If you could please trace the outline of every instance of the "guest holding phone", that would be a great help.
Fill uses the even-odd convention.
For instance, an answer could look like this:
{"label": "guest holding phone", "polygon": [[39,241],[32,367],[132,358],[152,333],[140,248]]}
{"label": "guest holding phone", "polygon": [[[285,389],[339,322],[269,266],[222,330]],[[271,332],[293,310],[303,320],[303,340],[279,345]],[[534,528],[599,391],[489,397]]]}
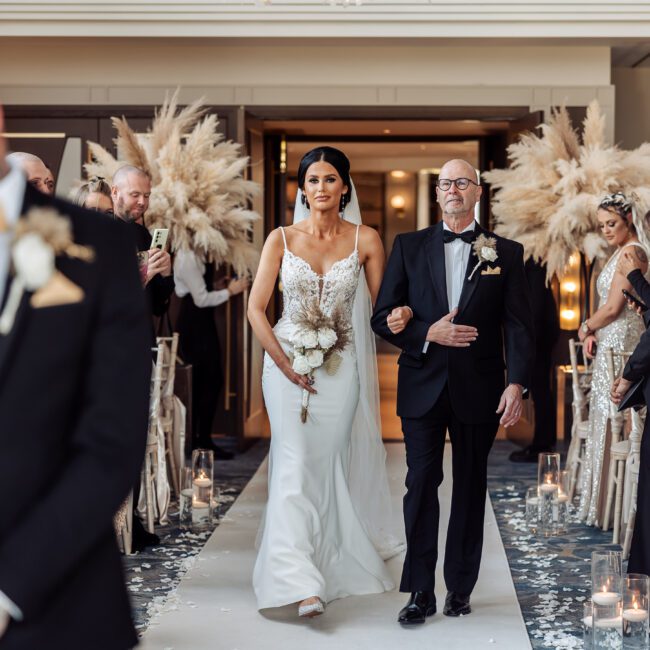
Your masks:
{"label": "guest holding phone", "polygon": [[224,289],[214,290],[215,265],[199,257],[194,251],[180,250],[175,254],[174,271],[177,294],[182,300],[176,328],[179,333],[179,351],[184,361],[192,364],[192,448],[212,449],[217,459],[226,460],[234,457],[231,452],[213,443],[212,438],[213,423],[223,383],[220,343],[215,320],[215,308],[244,291],[248,286],[248,279],[231,279]]}
{"label": "guest holding phone", "polygon": [[[632,204],[623,193],[616,193],[605,196],[599,205],[597,217],[602,235],[615,250],[598,277],[596,285],[599,298],[599,308],[581,324],[579,331],[580,340],[584,343],[586,356],[593,357],[596,341],[599,348],[593,366],[589,413],[589,431],[586,443],[586,454],[582,468],[580,504],[578,514],[580,519],[591,525],[602,523],[601,493],[606,487],[606,482],[603,478],[603,462],[607,437],[610,392],[612,380],[609,374],[606,355],[601,352],[608,348],[619,353],[635,348],[645,328],[642,320],[636,312],[627,308],[623,289],[631,291],[633,286],[621,270],[627,254],[638,259],[643,274],[648,270],[647,252],[639,241],[637,230],[633,221]],[[614,356],[616,377],[622,370],[621,357]]]}
{"label": "guest holding phone", "polygon": [[142,222],[148,208],[151,191],[151,179],[142,169],[129,165],[124,165],[117,170],[113,177],[111,192],[115,217],[129,225],[136,240],[138,251],[148,251],[147,270],[144,276],[144,284],[152,315],[161,317],[167,311],[174,288],[171,258],[167,251],[152,247],[152,236]]}

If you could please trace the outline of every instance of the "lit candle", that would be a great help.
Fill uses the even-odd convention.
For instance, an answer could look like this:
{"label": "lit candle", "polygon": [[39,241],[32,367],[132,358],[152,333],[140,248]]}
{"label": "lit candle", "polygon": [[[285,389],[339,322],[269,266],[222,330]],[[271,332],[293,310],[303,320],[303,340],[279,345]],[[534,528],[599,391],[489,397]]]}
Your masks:
{"label": "lit candle", "polygon": [[212,486],[212,481],[203,471],[199,476],[193,480],[194,485],[198,486],[203,488]]}
{"label": "lit candle", "polygon": [[558,500],[560,503],[564,503],[568,502],[569,498],[565,493],[561,492],[560,492],[558,496]]}
{"label": "lit candle", "polygon": [[557,491],[558,487],[557,484],[555,484],[544,482],[540,487],[540,491],[544,493],[549,493],[555,491]]}
{"label": "lit candle", "polygon": [[595,625],[598,628],[604,629],[605,628],[614,628],[618,627],[622,625],[622,619],[619,615],[618,617],[605,618],[596,620]]}
{"label": "lit candle", "polygon": [[206,502],[196,499],[194,500],[193,501],[193,509],[195,510],[204,509],[208,509],[210,505]]}
{"label": "lit candle", "polygon": [[644,609],[640,609],[637,602],[635,598],[634,598],[632,603],[633,607],[623,610],[623,618],[628,621],[633,622],[640,622],[645,621],[648,617],[648,611]]}
{"label": "lit candle", "polygon": [[611,605],[617,603],[620,599],[620,593],[616,592],[607,591],[607,589],[604,585],[602,591],[598,592],[594,592],[592,595],[592,601],[598,605]]}

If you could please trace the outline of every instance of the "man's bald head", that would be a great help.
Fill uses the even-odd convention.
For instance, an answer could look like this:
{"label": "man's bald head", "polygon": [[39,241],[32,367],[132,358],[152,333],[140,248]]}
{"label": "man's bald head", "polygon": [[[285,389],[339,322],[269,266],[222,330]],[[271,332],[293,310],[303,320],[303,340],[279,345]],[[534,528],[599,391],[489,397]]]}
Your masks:
{"label": "man's bald head", "polygon": [[43,193],[50,195],[54,194],[54,178],[51,171],[39,157],[33,154],[25,152],[12,152],[7,156],[7,160],[19,166],[25,173],[30,184]]}
{"label": "man's bald head", "polygon": [[[478,182],[478,175],[473,165],[463,159],[453,159],[445,163],[440,171],[436,192],[437,200],[442,210],[443,219],[452,230],[459,232],[470,224],[473,218],[474,209],[482,194],[482,189]],[[457,181],[462,185],[459,189]]]}
{"label": "man's bald head", "polygon": [[453,178],[466,177],[478,184],[478,177],[475,167],[468,162],[462,159],[453,159],[446,162],[441,169],[439,177],[442,178],[452,178],[446,174],[450,173],[461,173],[457,176],[453,176]]}
{"label": "man's bald head", "polygon": [[148,207],[151,190],[151,180],[148,174],[141,169],[131,165],[122,165],[113,176],[111,194],[115,216],[127,222],[136,221],[142,218]]}

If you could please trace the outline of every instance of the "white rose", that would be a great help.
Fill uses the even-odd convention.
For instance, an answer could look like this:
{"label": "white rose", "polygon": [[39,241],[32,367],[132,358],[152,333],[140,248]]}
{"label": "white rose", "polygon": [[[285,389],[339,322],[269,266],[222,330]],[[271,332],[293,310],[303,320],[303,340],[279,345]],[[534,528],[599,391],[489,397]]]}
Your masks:
{"label": "white rose", "polygon": [[45,285],[51,278],[55,270],[55,255],[53,249],[45,242],[41,236],[35,233],[28,233],[18,239],[13,247],[12,256],[17,275],[23,280],[25,288],[29,291],[34,291]]}
{"label": "white rose", "polygon": [[311,368],[316,368],[320,367],[323,363],[323,351],[316,349],[312,350],[309,350],[305,355],[306,360]]}
{"label": "white rose", "polygon": [[483,246],[481,250],[481,254],[484,259],[490,262],[496,261],[497,257],[497,253],[495,249],[487,246]]}
{"label": "white rose", "polygon": [[292,368],[295,372],[299,374],[304,375],[310,373],[311,367],[306,357],[300,354],[296,354],[293,361]]}
{"label": "white rose", "polygon": [[329,349],[335,344],[337,340],[337,336],[334,330],[330,328],[322,328],[318,330],[318,343],[321,348],[325,349]]}
{"label": "white rose", "polygon": [[318,344],[318,336],[316,332],[312,330],[304,330],[299,333],[298,338],[301,347],[308,348],[315,348]]}

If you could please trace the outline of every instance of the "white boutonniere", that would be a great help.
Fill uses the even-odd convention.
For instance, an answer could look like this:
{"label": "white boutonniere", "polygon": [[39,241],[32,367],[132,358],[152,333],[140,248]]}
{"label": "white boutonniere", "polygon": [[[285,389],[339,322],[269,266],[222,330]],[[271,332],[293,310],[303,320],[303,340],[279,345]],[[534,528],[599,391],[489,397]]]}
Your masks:
{"label": "white boutonniere", "polygon": [[493,262],[497,260],[498,256],[496,248],[496,239],[492,237],[487,237],[481,233],[476,239],[473,244],[473,248],[474,252],[478,258],[478,261],[468,278],[469,282],[481,265],[487,262]]}
{"label": "white boutonniere", "polygon": [[94,251],[90,248],[73,243],[71,222],[51,208],[33,208],[18,223],[15,229],[11,252],[14,275],[6,305],[0,316],[0,334],[6,334],[11,330],[23,295],[25,291],[34,292],[46,285],[52,278],[56,271],[55,260],[57,256],[64,255],[89,262],[94,259]]}

